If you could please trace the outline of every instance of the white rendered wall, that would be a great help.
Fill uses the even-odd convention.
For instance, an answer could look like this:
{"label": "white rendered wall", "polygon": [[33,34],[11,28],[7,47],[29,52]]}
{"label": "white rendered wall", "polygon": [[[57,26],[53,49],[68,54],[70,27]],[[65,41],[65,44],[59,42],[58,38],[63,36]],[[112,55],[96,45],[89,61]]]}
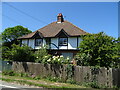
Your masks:
{"label": "white rendered wall", "polygon": [[71,37],[69,38],[68,39],[68,49],[77,49],[77,37]]}
{"label": "white rendered wall", "polygon": [[[39,46],[35,46],[35,39],[29,39],[29,42],[28,39],[23,39],[22,42],[22,44],[25,44],[33,48],[34,49],[39,49],[41,47]],[[43,46],[46,45],[46,42],[44,38],[43,41]]]}
{"label": "white rendered wall", "polygon": [[31,47],[34,48],[35,40],[33,39],[29,39],[29,45],[27,45]]}
{"label": "white rendered wall", "polygon": [[[59,49],[77,49],[77,37],[71,37],[69,38],[68,39],[68,46],[62,46],[58,46],[58,40],[60,38],[51,38],[51,43],[53,43],[57,46],[59,47]],[[79,37],[78,38],[78,45],[79,47],[79,43],[83,40]],[[54,45],[51,44],[51,49],[57,49]]]}
{"label": "white rendered wall", "polygon": [[22,41],[22,45],[23,44],[27,45],[28,40],[27,39],[23,39]]}
{"label": "white rendered wall", "polygon": [[43,46],[46,45],[46,42],[44,38],[43,41]]}
{"label": "white rendered wall", "polygon": [[83,41],[79,36],[78,41],[78,46],[79,46],[81,41]]}
{"label": "white rendered wall", "polygon": [[[51,45],[51,49],[57,49],[58,46],[58,38],[51,38],[51,43],[54,43],[49,45]],[[56,47],[52,44],[55,44],[57,47]]]}
{"label": "white rendered wall", "polygon": [[[77,49],[77,37],[72,37],[68,38],[68,46],[59,46],[59,49],[73,49]],[[22,42],[22,44],[25,44],[31,47],[34,49],[38,49],[41,47],[39,46],[35,46],[35,39],[29,39],[29,42],[28,39],[23,39]],[[51,43],[54,43],[49,45],[51,45],[51,49],[58,49],[57,46],[58,48],[58,38],[51,38]],[[82,40],[79,36],[78,38],[78,45],[79,47],[80,43]],[[43,41],[43,46],[46,45],[46,42],[44,38]],[[55,44],[57,47],[56,47],[52,44]],[[27,44],[27,43],[28,43],[29,44]]]}
{"label": "white rendered wall", "polygon": [[59,49],[67,49],[69,47],[67,46],[59,46]]}

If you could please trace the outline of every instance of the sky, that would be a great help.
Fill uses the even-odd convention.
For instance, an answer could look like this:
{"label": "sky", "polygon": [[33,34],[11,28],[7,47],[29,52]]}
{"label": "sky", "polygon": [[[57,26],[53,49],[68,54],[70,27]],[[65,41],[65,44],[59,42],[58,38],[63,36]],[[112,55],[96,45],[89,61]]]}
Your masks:
{"label": "sky", "polygon": [[106,33],[108,35],[117,38],[118,36],[118,3],[116,2],[2,2],[2,30],[6,29],[4,28],[13,27],[19,25],[21,25],[29,29],[30,30],[35,31],[57,20],[57,17],[58,13],[62,13],[64,17],[64,19],[72,23],[78,27],[89,33],[98,33],[102,31]]}

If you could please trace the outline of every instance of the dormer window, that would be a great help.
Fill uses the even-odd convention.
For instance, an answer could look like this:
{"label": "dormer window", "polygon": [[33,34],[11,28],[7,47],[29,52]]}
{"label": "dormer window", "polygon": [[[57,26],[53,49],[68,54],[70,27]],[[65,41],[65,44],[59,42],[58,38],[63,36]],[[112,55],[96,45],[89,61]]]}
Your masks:
{"label": "dormer window", "polygon": [[68,38],[59,38],[59,46],[67,46],[68,44]]}
{"label": "dormer window", "polygon": [[43,42],[43,40],[41,39],[35,39],[35,46],[41,46]]}

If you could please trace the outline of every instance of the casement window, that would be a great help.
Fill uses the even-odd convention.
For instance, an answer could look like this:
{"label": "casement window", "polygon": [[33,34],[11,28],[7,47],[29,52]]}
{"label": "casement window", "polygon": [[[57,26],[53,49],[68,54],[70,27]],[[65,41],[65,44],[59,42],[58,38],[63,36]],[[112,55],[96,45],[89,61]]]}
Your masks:
{"label": "casement window", "polygon": [[35,46],[41,46],[43,42],[43,40],[41,39],[35,39]]}
{"label": "casement window", "polygon": [[68,38],[59,38],[59,46],[67,46],[68,44]]}

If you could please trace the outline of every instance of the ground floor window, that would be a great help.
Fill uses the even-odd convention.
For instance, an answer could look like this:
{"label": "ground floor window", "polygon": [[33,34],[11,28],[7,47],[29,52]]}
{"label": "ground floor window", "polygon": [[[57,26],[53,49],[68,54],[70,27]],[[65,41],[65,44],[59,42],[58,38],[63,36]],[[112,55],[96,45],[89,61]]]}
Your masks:
{"label": "ground floor window", "polygon": [[73,53],[62,53],[62,54],[64,57],[65,58],[70,57],[68,58],[73,59]]}

